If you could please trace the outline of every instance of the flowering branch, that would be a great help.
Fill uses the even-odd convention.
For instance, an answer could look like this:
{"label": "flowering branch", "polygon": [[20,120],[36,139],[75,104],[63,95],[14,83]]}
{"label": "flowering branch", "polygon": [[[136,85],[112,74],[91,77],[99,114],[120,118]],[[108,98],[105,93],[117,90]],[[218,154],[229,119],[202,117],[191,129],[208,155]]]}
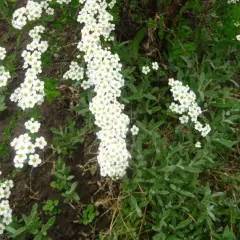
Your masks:
{"label": "flowering branch", "polygon": [[[127,149],[126,136],[130,120],[128,116],[123,113],[124,105],[118,102],[117,98],[121,96],[121,89],[124,85],[124,80],[121,74],[121,64],[118,54],[112,54],[109,48],[103,48],[101,42],[101,38],[108,42],[114,39],[109,35],[115,27],[111,22],[113,18],[107,9],[113,7],[116,1],[113,1],[108,4],[105,0],[78,0],[84,5],[78,16],[78,22],[84,24],[81,32],[82,38],[78,45],[78,49],[84,53],[84,59],[86,63],[86,68],[87,81],[82,81],[82,87],[85,89],[93,87],[96,94],[90,103],[89,108],[95,117],[95,123],[101,130],[96,134],[100,141],[99,152],[97,159],[100,166],[100,171],[102,176],[108,176],[112,178],[117,178],[125,175],[128,164],[128,160],[131,156]],[[76,71],[72,66],[69,71],[64,76],[68,78],[75,75]],[[71,66],[76,64],[72,62]],[[83,77],[80,74],[80,79]]]}
{"label": "flowering branch", "polygon": [[169,85],[171,86],[171,90],[175,102],[171,103],[170,107],[170,110],[181,115],[182,116],[178,118],[182,124],[189,122],[189,117],[194,124],[195,125],[195,129],[201,133],[202,137],[206,137],[211,130],[211,129],[208,123],[204,127],[203,124],[198,121],[199,116],[202,112],[201,108],[197,105],[196,100],[196,96],[194,92],[190,90],[189,86],[183,86],[182,82],[175,80],[171,78],[170,80],[169,78]]}

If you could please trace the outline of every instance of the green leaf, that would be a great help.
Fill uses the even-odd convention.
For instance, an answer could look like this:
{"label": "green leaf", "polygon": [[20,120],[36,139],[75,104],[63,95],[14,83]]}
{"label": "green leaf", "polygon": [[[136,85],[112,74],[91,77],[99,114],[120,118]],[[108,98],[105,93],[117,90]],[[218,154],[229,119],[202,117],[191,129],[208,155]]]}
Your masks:
{"label": "green leaf", "polygon": [[176,229],[179,229],[184,228],[192,222],[192,218],[189,218],[185,220],[180,222],[177,226]]}
{"label": "green leaf", "polygon": [[142,215],[141,209],[139,207],[136,199],[132,196],[131,195],[131,200],[136,210],[138,216],[141,217]]}
{"label": "green leaf", "polygon": [[42,226],[42,231],[40,232],[45,232],[55,223],[56,217],[54,216],[50,218],[47,223]]}
{"label": "green leaf", "polygon": [[161,171],[166,172],[172,172],[176,169],[176,165],[172,165],[174,166],[168,166],[161,169]]}
{"label": "green leaf", "polygon": [[14,232],[15,231],[12,231],[13,235],[11,236],[14,238],[18,236],[24,232],[26,232],[29,228],[29,226],[26,226],[22,227],[18,229]]}
{"label": "green leaf", "polygon": [[195,196],[190,192],[183,190],[179,190],[178,192],[185,196],[193,198],[195,198]]}
{"label": "green leaf", "polygon": [[139,30],[134,38],[131,43],[132,45],[133,56],[136,61],[138,59],[139,51],[139,46],[145,35],[146,28],[143,28]]}
{"label": "green leaf", "polygon": [[236,238],[234,234],[229,228],[227,225],[224,230],[223,236],[223,240],[236,240]]}
{"label": "green leaf", "polygon": [[6,109],[5,100],[5,96],[1,96],[0,94],[0,112],[5,110]]}
{"label": "green leaf", "polygon": [[49,103],[51,103],[53,99],[59,97],[61,95],[59,91],[55,88],[57,88],[58,81],[56,79],[44,78],[44,89],[46,94],[46,98]]}
{"label": "green leaf", "polygon": [[200,173],[201,171],[201,169],[193,167],[187,166],[183,166],[183,169],[188,172],[195,173]]}
{"label": "green leaf", "polygon": [[238,142],[236,141],[232,141],[225,139],[213,139],[213,141],[219,143],[224,146],[230,148],[231,148]]}
{"label": "green leaf", "polygon": [[150,94],[143,94],[144,97],[151,100],[155,100],[156,102],[157,98],[156,97]]}

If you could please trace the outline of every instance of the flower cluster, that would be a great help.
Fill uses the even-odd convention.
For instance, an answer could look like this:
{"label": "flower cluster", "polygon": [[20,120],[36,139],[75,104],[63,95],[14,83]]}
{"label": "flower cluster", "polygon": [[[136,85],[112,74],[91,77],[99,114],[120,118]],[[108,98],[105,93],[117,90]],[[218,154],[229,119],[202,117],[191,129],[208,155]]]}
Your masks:
{"label": "flower cluster", "polygon": [[[32,167],[37,167],[41,162],[40,156],[34,152],[36,152],[36,148],[43,149],[47,144],[47,143],[44,138],[45,137],[39,137],[35,139],[28,133],[26,133],[21,135],[17,138],[14,138],[12,142],[11,141],[11,146],[13,147],[16,152],[16,155],[14,159],[14,164],[16,168],[21,168],[23,167],[25,162],[28,162],[28,164],[34,166]],[[35,119],[31,119],[25,123],[25,125],[26,129],[30,131],[32,133],[37,133],[39,128],[40,128],[40,123],[36,121],[33,120]]]}
{"label": "flower cluster", "polygon": [[[10,73],[7,71],[6,71],[4,66],[0,66],[0,87],[6,86],[7,84],[7,82],[10,78]],[[4,60],[6,56],[6,52],[5,48],[0,47],[0,60]]]}
{"label": "flower cluster", "polygon": [[0,60],[4,60],[6,56],[6,52],[5,48],[1,47],[0,48]]}
{"label": "flower cluster", "polygon": [[[143,66],[142,69],[142,73],[146,75],[150,72],[151,72],[151,70],[149,66]],[[156,71],[159,69],[159,66],[157,62],[152,62],[152,69]]]}
{"label": "flower cluster", "polygon": [[66,79],[70,79],[78,81],[82,80],[84,76],[84,69],[81,67],[80,67],[78,63],[74,61],[72,61],[70,65],[70,69],[64,74],[63,78]]}
{"label": "flower cluster", "polygon": [[179,119],[181,123],[187,123],[190,117],[191,121],[195,124],[195,129],[200,132],[203,137],[207,136],[211,129],[209,125],[207,123],[204,127],[203,124],[198,121],[198,117],[203,112],[196,102],[196,96],[194,92],[190,90],[189,86],[183,86],[182,82],[175,80],[171,78],[170,80],[169,78],[169,85],[171,86],[171,90],[175,102],[171,103],[170,107],[170,110],[182,116]]}
{"label": "flower cluster", "polygon": [[41,40],[41,35],[44,31],[44,26],[36,26],[30,31],[29,35],[32,39],[31,43],[27,45],[26,50],[23,51],[22,56],[24,59],[24,64],[23,68],[27,70],[25,74],[25,78],[23,83],[21,83],[20,87],[16,89],[10,98],[12,102],[17,102],[19,107],[21,107],[23,110],[27,108],[33,108],[36,104],[41,105],[44,100],[45,93],[44,90],[44,82],[38,79],[38,74],[42,72],[42,66],[41,58],[43,53],[47,50],[48,46],[47,42]]}
{"label": "flower cluster", "polygon": [[57,3],[61,4],[66,3],[64,4],[68,4],[72,1],[70,0],[57,0]]}
{"label": "flower cluster", "polygon": [[49,2],[53,1],[51,0],[44,0],[40,3],[29,0],[27,3],[26,7],[22,7],[16,10],[13,15],[12,23],[13,27],[18,28],[16,29],[21,29],[26,25],[28,21],[34,21],[40,19],[44,10],[45,10],[47,14],[52,15],[54,14],[54,9],[50,8],[49,6]]}
{"label": "flower cluster", "polygon": [[[96,95],[89,104],[89,108],[95,117],[95,123],[101,130],[96,134],[100,140],[99,153],[97,158],[100,165],[101,175],[116,178],[123,176],[128,165],[128,159],[131,157],[127,149],[126,140],[126,135],[128,131],[129,118],[123,113],[124,105],[120,104],[117,99],[121,94],[121,89],[124,84],[124,80],[121,74],[121,64],[118,54],[112,54],[109,48],[103,48],[101,42],[101,38],[109,41],[113,38],[109,35],[115,26],[111,23],[113,16],[107,10],[108,7],[112,8],[116,1],[112,1],[109,5],[105,0],[94,0],[90,1],[80,0],[80,3],[84,4],[78,16],[78,22],[84,24],[82,31],[82,38],[78,45],[78,49],[84,53],[84,59],[86,63],[86,71],[87,81],[83,81],[82,86],[85,90],[92,86]],[[76,80],[82,78],[83,70],[77,64],[73,63],[64,77],[70,77],[75,74],[79,75]]]}
{"label": "flower cluster", "polygon": [[9,199],[11,193],[11,189],[13,186],[13,181],[11,180],[0,181],[0,234],[2,234],[4,230],[6,225],[9,225],[12,221],[12,208],[11,210],[8,198]]}
{"label": "flower cluster", "polygon": [[228,4],[235,3],[239,2],[240,0],[228,0]]}

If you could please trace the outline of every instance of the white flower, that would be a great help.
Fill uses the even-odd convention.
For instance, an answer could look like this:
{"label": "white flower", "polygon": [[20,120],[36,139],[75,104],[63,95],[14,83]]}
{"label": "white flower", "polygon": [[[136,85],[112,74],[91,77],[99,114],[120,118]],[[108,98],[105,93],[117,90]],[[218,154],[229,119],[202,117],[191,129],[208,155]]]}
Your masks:
{"label": "white flower", "polygon": [[[28,108],[32,108],[36,105],[40,105],[43,103],[45,94],[44,89],[44,82],[38,79],[38,74],[42,72],[42,66],[41,58],[42,54],[46,51],[48,47],[48,43],[45,41],[41,41],[41,35],[45,29],[42,25],[36,26],[29,32],[29,36],[32,38],[32,42],[26,46],[26,49],[22,52],[22,56],[24,60],[23,68],[26,69],[25,77],[24,81],[14,92],[10,97],[10,100],[15,102],[24,110]],[[32,128],[31,132],[36,132],[34,128],[38,128],[37,123],[36,125],[32,124]]]}
{"label": "white flower", "polygon": [[49,15],[54,15],[54,9],[49,7],[49,8],[46,9],[46,13]]}
{"label": "white flower", "polygon": [[5,214],[5,216],[3,218],[3,223],[6,223],[4,224],[9,225],[12,221],[12,217],[11,213],[9,213]]}
{"label": "white flower", "polygon": [[34,166],[32,167],[37,167],[41,162],[41,160],[38,154],[33,154],[35,155],[30,155],[29,158],[28,164]]}
{"label": "white flower", "polygon": [[202,131],[203,125],[199,122],[197,121],[195,124],[195,129],[200,132]]}
{"label": "white flower", "polygon": [[5,185],[9,187],[10,188],[12,188],[14,185],[12,180],[6,180],[5,183]]}
{"label": "white flower", "polygon": [[234,4],[240,1],[238,0],[228,0],[228,4],[234,3]]}
{"label": "white flower", "polygon": [[44,137],[38,137],[40,138],[36,138],[35,141],[35,147],[37,147],[41,149],[43,149],[47,144],[47,143]]}
{"label": "white flower", "polygon": [[187,123],[188,123],[189,119],[190,118],[186,115],[181,115],[183,116],[179,117],[179,119],[182,124]]}
{"label": "white flower", "polygon": [[18,152],[14,159],[14,162],[18,162],[23,163],[27,158],[27,154],[19,153]]}
{"label": "white flower", "polygon": [[22,7],[16,10],[13,14],[12,24],[14,28],[21,29],[27,24],[27,21],[34,21],[38,19],[42,16],[43,8],[39,3],[29,0],[27,3],[26,7]]}
{"label": "white flower", "polygon": [[29,143],[28,142],[27,147],[28,154],[32,154],[35,153],[35,145],[31,143]]}
{"label": "white flower", "polygon": [[[14,138],[10,144],[14,149],[16,153],[16,155],[14,158],[14,166],[17,168],[22,168],[27,161],[29,165],[33,165],[35,168],[39,163],[39,159],[35,164],[34,159],[31,160],[30,157],[33,158],[33,156],[39,156],[36,154],[34,154],[36,150],[37,147],[41,149],[43,149],[47,144],[47,143],[43,137],[36,138],[34,144],[33,141],[33,137],[27,133],[20,135],[18,138]],[[25,125],[26,129],[27,129],[33,133],[37,132],[40,126],[40,123],[31,118],[29,121],[25,122]]]}
{"label": "white flower", "polygon": [[71,2],[71,0],[57,0],[57,3],[63,4],[63,3],[67,4]]}
{"label": "white flower", "polygon": [[201,108],[197,105],[196,100],[196,96],[194,92],[190,90],[189,86],[183,86],[182,82],[179,81],[179,80],[175,80],[172,78],[169,79],[169,84],[171,87],[171,91],[175,102],[172,102],[169,108],[172,111],[179,114],[185,114],[178,118],[182,124],[187,123],[190,119],[194,124],[195,129],[200,132],[203,137],[206,137],[207,135],[211,130],[210,126],[208,124],[204,127],[203,128],[203,124],[198,121],[198,119],[199,115],[203,113],[202,112]]}
{"label": "white flower", "polygon": [[3,233],[5,229],[5,226],[1,223],[0,224],[0,234],[4,234]]}
{"label": "white flower", "polygon": [[23,168],[24,164],[20,162],[14,162],[15,169],[16,168]]}
{"label": "white flower", "polygon": [[134,124],[130,130],[132,133],[132,135],[137,135],[139,131],[139,128],[136,126]]}
{"label": "white flower", "polygon": [[198,140],[198,142],[196,142],[195,147],[197,148],[201,148],[201,144]]}
{"label": "white flower", "polygon": [[38,132],[40,127],[40,123],[38,121],[34,121],[33,117],[32,119],[31,119],[25,123],[25,128],[28,130],[32,133],[36,133]]}
{"label": "white flower", "polygon": [[78,63],[74,61],[72,61],[70,65],[70,69],[64,74],[63,78],[66,79],[70,79],[78,81],[82,80],[84,76],[84,69],[78,65]]}
{"label": "white flower", "polygon": [[211,128],[209,124],[206,124],[205,127],[203,127],[201,131],[201,135],[204,137],[206,137],[211,130]]}
{"label": "white flower", "polygon": [[157,71],[159,68],[159,66],[157,62],[153,62],[152,65],[152,69],[153,69]]}
{"label": "white flower", "polygon": [[13,181],[11,180],[0,181],[0,200],[1,198],[0,205],[0,222],[1,220],[0,227],[0,234],[2,234],[4,230],[6,225],[9,225],[12,221],[12,210],[10,207],[10,205],[8,199],[10,196],[11,192],[10,190],[13,186]]}
{"label": "white flower", "polygon": [[1,47],[0,48],[0,60],[3,60],[6,56],[6,52],[5,48]]}
{"label": "white flower", "polygon": [[239,42],[240,41],[240,34],[236,36],[236,38]]}
{"label": "white flower", "polygon": [[87,90],[90,86],[88,81],[84,81],[81,83],[81,87],[85,90]]}
{"label": "white flower", "polygon": [[[0,66],[0,87],[6,86],[7,84],[8,79],[10,79],[10,73],[7,71],[6,71],[4,66]],[[1,56],[1,49],[5,49],[0,47],[0,61],[2,56],[2,58],[2,59],[5,58],[5,53],[3,53],[3,51]]]}
{"label": "white flower", "polygon": [[142,73],[147,75],[151,70],[150,69],[148,66],[143,66],[142,69]]}

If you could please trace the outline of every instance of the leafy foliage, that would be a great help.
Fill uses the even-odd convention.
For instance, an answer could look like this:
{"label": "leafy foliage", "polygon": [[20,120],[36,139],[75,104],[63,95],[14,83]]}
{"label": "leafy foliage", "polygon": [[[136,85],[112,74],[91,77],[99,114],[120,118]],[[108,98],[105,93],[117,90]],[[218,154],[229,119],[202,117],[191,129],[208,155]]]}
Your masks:
{"label": "leafy foliage", "polygon": [[52,216],[57,215],[61,213],[61,209],[58,208],[59,200],[47,200],[45,204],[44,206],[43,204],[43,211],[48,215]]}
{"label": "leafy foliage", "polygon": [[86,225],[92,222],[95,218],[95,217],[99,215],[97,211],[95,210],[93,205],[92,204],[88,204],[87,208],[84,211],[83,209],[82,215],[79,220],[79,223],[82,224]]}
{"label": "leafy foliage", "polygon": [[84,128],[78,129],[75,127],[76,123],[74,120],[71,120],[69,119],[67,127],[58,129],[54,128],[51,128],[51,130],[54,134],[53,141],[54,148],[55,148],[58,154],[69,155],[67,156],[72,157],[73,150],[76,149],[76,144],[81,143],[83,143],[84,139],[84,135],[86,131],[86,129]]}
{"label": "leafy foliage", "polygon": [[18,222],[14,223],[13,221],[9,227],[8,225],[7,230],[10,234],[13,239],[18,239],[23,240],[28,238],[26,237],[32,236],[34,240],[46,240],[51,239],[47,236],[47,232],[52,225],[53,225],[55,221],[55,217],[51,217],[47,222],[47,223],[43,224],[38,215],[38,206],[36,203],[33,207],[29,216],[27,216],[23,214],[22,216],[22,220],[18,221],[21,223],[22,221],[24,225],[18,223]]}
{"label": "leafy foliage", "polygon": [[78,202],[80,199],[77,193],[76,194],[76,190],[78,183],[76,182],[72,182],[72,181],[74,177],[73,175],[69,175],[69,169],[64,162],[60,159],[58,159],[56,163],[56,168],[52,173],[52,174],[56,179],[55,181],[51,182],[51,187],[55,188],[62,192],[62,196],[64,197],[64,202],[67,203],[68,203],[73,201]]}
{"label": "leafy foliage", "polygon": [[[133,122],[137,122],[140,132],[134,139],[131,147],[132,161],[128,176],[124,180],[122,197],[123,201],[117,217],[114,230],[108,239],[153,239],[157,240],[184,239],[236,239],[240,237],[239,226],[240,222],[239,213],[239,171],[231,168],[229,162],[235,164],[235,148],[239,141],[239,114],[240,108],[238,96],[239,88],[237,69],[239,69],[239,53],[236,49],[239,44],[234,38],[228,38],[228,44],[219,43],[220,31],[214,31],[216,25],[220,25],[227,30],[227,26],[223,24],[226,16],[232,11],[233,7],[224,12],[219,12],[223,7],[222,3],[210,6],[205,21],[203,17],[207,8],[198,1],[189,1],[181,10],[179,14],[178,25],[169,27],[162,25],[161,17],[158,22],[148,21],[148,27],[162,32],[150,37],[160,39],[164,45],[160,54],[162,73],[151,73],[146,76],[139,72],[133,63],[124,69],[124,76],[127,86],[121,101],[127,104]],[[212,130],[210,135],[205,139],[200,139],[189,123],[184,126],[176,122],[177,117],[166,108],[171,102],[167,80],[171,76],[184,81],[198,96],[198,102],[206,111],[202,117],[203,122],[209,120]],[[134,57],[130,49],[143,49],[143,43],[137,41],[134,47],[129,44],[128,49],[129,58]],[[203,141],[203,149],[196,149],[194,145],[198,140]],[[138,57],[138,63],[140,67],[143,62],[148,63],[148,59]],[[213,18],[217,10],[219,18]],[[121,48],[115,47],[121,56]],[[194,14],[189,17],[189,10]],[[136,33],[136,38],[140,33]],[[225,34],[223,30],[221,34]]]}

